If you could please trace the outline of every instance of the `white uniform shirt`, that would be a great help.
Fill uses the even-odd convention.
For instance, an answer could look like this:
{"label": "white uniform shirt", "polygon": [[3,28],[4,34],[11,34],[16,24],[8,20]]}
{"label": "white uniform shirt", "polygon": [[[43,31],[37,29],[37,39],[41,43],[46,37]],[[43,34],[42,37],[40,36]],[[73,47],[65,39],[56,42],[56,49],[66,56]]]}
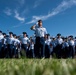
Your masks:
{"label": "white uniform shirt", "polygon": [[45,44],[50,45],[51,41],[51,39],[47,39],[46,41],[45,39]]}
{"label": "white uniform shirt", "polygon": [[52,45],[55,49],[56,45],[56,40],[55,40],[51,42]]}
{"label": "white uniform shirt", "polygon": [[32,37],[32,38],[34,42],[35,45],[36,42],[36,38],[34,34]]}
{"label": "white uniform shirt", "polygon": [[1,33],[0,35],[0,42],[2,42],[2,40],[4,37]]}
{"label": "white uniform shirt", "polygon": [[18,45],[19,43],[20,45],[20,41],[18,39],[14,39],[14,46]]}
{"label": "white uniform shirt", "polygon": [[69,47],[69,43],[68,42],[64,42],[62,46],[62,48]]}
{"label": "white uniform shirt", "polygon": [[12,37],[8,37],[7,42],[9,44],[14,44],[14,38]]}
{"label": "white uniform shirt", "polygon": [[35,31],[36,35],[36,37],[44,37],[45,34],[47,34],[46,28],[37,26],[36,25],[35,29],[32,29]]}
{"label": "white uniform shirt", "polygon": [[34,44],[31,44],[30,42],[30,49],[34,49]]}
{"label": "white uniform shirt", "polygon": [[25,37],[23,37],[22,40],[22,44],[28,44],[29,40],[29,38]]}
{"label": "white uniform shirt", "polygon": [[7,42],[7,39],[5,38],[1,39],[3,40],[3,44],[5,44],[6,46]]}
{"label": "white uniform shirt", "polygon": [[69,43],[70,46],[74,46],[75,44],[74,40],[70,40]]}
{"label": "white uniform shirt", "polygon": [[75,43],[75,47],[76,45],[76,39],[74,41]]}
{"label": "white uniform shirt", "polygon": [[67,47],[69,47],[69,43],[68,42],[64,42],[64,46]]}
{"label": "white uniform shirt", "polygon": [[61,45],[63,43],[63,39],[62,38],[58,38],[60,39],[57,39],[56,43]]}

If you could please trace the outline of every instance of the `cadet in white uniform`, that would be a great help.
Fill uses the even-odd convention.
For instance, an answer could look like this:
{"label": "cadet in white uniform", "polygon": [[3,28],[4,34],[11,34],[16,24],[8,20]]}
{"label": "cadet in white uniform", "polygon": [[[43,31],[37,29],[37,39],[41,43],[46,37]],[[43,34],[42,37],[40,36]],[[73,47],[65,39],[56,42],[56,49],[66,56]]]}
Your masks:
{"label": "cadet in white uniform", "polygon": [[4,37],[2,33],[2,31],[0,31],[0,59],[1,57],[2,53],[1,55],[2,51],[2,40]]}
{"label": "cadet in white uniform", "polygon": [[35,56],[34,49],[34,45],[35,43],[33,38],[31,36],[29,46],[29,53],[30,57],[34,58]]}
{"label": "cadet in white uniform", "polygon": [[73,37],[74,36],[70,36],[69,45],[69,49],[70,53],[69,51],[69,57],[70,57],[74,58],[75,54],[75,43]]}
{"label": "cadet in white uniform", "polygon": [[49,58],[51,54],[51,49],[50,45],[51,43],[50,34],[46,34],[45,37],[45,58]]}
{"label": "cadet in white uniform", "polygon": [[26,57],[28,57],[28,50],[29,38],[27,37],[27,33],[25,32],[23,32],[23,37],[21,41],[22,45],[23,46],[21,46],[23,50],[24,48],[25,54],[26,52]]}
{"label": "cadet in white uniform", "polygon": [[2,56],[1,54],[2,58],[5,58],[7,55],[7,42],[6,33],[3,33],[4,38],[2,40]]}
{"label": "cadet in white uniform", "polygon": [[63,56],[62,54],[63,58],[68,58],[69,52],[69,47],[68,38],[64,38],[64,42],[63,42],[62,46],[63,54],[62,52]]}
{"label": "cadet in white uniform", "polygon": [[36,54],[35,52],[35,56],[41,58],[41,57],[45,57],[45,42],[44,37],[46,33],[47,35],[46,27],[45,29],[42,25],[42,20],[39,20],[38,22],[38,26],[36,25],[32,26],[31,29],[32,30],[36,31],[35,32],[36,39],[35,50]]}
{"label": "cadet in white uniform", "polygon": [[8,45],[8,49],[9,57],[12,58],[13,57],[13,53],[14,43],[13,33],[11,32],[9,32],[9,36],[7,40]]}
{"label": "cadet in white uniform", "polygon": [[18,55],[18,50],[20,43],[20,42],[17,38],[16,34],[13,35],[14,39],[14,52],[13,50],[14,54],[13,53],[14,57],[16,57],[17,59]]}
{"label": "cadet in white uniform", "polygon": [[51,47],[53,47],[52,54],[51,52],[52,56],[55,56],[56,52],[56,39],[57,38],[53,37],[51,43]]}
{"label": "cadet in white uniform", "polygon": [[62,47],[63,39],[61,38],[61,34],[57,34],[56,47],[56,52],[57,50],[56,54],[57,58],[61,58],[62,54],[61,56],[62,52]]}
{"label": "cadet in white uniform", "polygon": [[74,40],[75,44],[75,55],[76,53],[76,36]]}

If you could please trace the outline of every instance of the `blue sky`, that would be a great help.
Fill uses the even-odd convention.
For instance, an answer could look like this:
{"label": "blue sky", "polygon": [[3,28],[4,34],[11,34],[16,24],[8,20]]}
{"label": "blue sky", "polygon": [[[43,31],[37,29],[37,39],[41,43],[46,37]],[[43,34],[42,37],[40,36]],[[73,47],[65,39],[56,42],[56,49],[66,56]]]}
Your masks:
{"label": "blue sky", "polygon": [[72,35],[76,36],[76,0],[0,0],[0,30],[2,30],[4,32],[8,33],[8,31],[12,31],[13,33],[18,34],[16,35],[22,34],[23,31],[26,31],[27,32],[29,36],[33,35],[34,32],[30,30],[30,27],[36,23],[39,19],[42,19],[43,21],[43,26],[46,27],[46,28],[48,32],[48,34],[49,32],[51,36],[55,36],[57,33],[61,33],[64,36]]}

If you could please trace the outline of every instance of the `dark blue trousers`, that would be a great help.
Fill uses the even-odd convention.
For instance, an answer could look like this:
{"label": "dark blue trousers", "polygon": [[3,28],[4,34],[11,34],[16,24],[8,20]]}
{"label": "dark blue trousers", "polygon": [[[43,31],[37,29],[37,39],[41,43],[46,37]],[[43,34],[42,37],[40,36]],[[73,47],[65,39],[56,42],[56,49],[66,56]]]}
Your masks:
{"label": "dark blue trousers", "polygon": [[13,47],[14,49],[13,44],[8,44],[8,55],[11,59],[13,56]]}
{"label": "dark blue trousers", "polygon": [[62,44],[58,44],[56,47],[56,56],[57,58],[61,58],[62,56]]}
{"label": "dark blue trousers", "polygon": [[75,54],[75,47],[73,46],[69,46],[69,57],[70,57],[74,58]]}
{"label": "dark blue trousers", "polygon": [[49,45],[45,45],[45,58],[49,58],[51,54],[50,47]]}
{"label": "dark blue trousers", "polygon": [[1,59],[2,47],[2,43],[0,41],[0,57]]}
{"label": "dark blue trousers", "polygon": [[39,58],[45,57],[45,42],[44,37],[36,37],[36,41],[35,48],[35,56]]}
{"label": "dark blue trousers", "polygon": [[21,45],[22,49],[24,49],[26,57],[28,57],[28,53],[27,44],[23,44]]}

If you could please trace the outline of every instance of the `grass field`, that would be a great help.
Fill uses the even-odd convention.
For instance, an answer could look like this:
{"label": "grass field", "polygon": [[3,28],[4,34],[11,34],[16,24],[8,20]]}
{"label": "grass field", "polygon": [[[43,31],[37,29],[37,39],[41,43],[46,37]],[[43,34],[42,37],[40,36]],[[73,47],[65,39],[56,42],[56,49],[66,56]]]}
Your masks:
{"label": "grass field", "polygon": [[76,75],[76,60],[74,59],[59,59],[61,60],[57,59],[0,59],[0,75]]}

